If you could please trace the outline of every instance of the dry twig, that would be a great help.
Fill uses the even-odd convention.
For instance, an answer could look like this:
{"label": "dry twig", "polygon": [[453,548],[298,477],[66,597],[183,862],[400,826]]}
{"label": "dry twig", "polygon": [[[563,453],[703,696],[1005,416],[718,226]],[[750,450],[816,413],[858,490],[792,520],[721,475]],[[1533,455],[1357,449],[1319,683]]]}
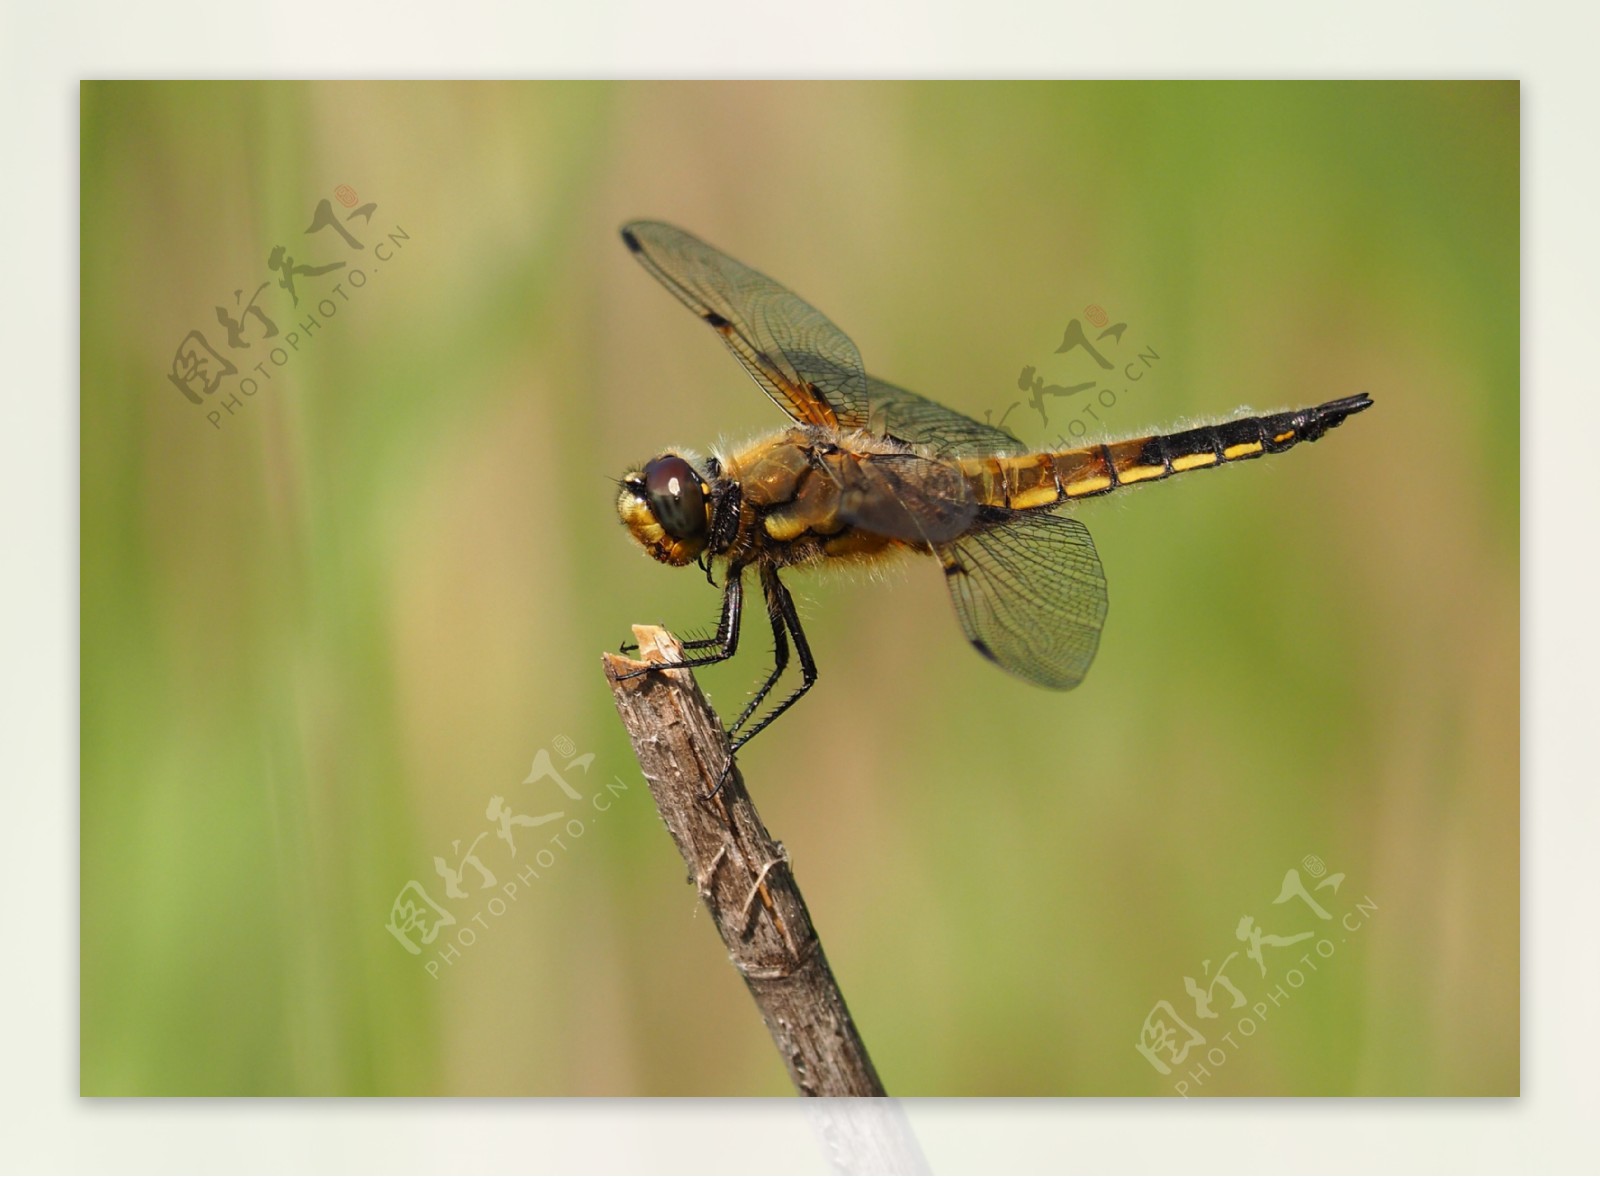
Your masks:
{"label": "dry twig", "polygon": [[[727,947],[732,962],[742,974],[799,1093],[814,1096],[881,1096],[885,1093],[832,974],[782,846],[769,836],[734,766],[717,796],[709,798],[730,756],[724,729],[689,671],[658,672],[624,679],[645,664],[609,653],[603,660],[614,698],[654,800]],[[641,659],[672,662],[683,656],[678,641],[659,627],[635,626]]]}

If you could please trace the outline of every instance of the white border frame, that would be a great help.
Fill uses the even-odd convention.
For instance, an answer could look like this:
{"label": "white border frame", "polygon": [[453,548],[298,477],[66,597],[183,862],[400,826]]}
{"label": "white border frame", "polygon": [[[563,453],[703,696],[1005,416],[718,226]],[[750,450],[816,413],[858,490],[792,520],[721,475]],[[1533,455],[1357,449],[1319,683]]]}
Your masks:
{"label": "white border frame", "polygon": [[1179,1101],[908,1101],[909,1117],[935,1172],[1593,1171],[1600,1163],[1595,1128],[1600,937],[1596,937],[1596,651],[1594,534],[1600,432],[1590,347],[1596,307],[1596,11],[1572,3],[1349,3],[1300,9],[1268,4],[1119,2],[1074,7],[993,0],[971,13],[952,3],[863,5],[830,0],[719,7],[633,3],[514,8],[467,0],[449,6],[320,4],[204,5],[188,0],[159,10],[101,3],[8,5],[3,20],[8,279],[0,288],[8,346],[0,482],[6,549],[3,731],[8,752],[4,834],[9,952],[0,976],[7,1019],[0,1168],[45,1171],[713,1172],[828,1171],[808,1110],[788,1101],[93,1101],[77,1097],[77,221],[78,81],[85,77],[312,76],[1063,77],[1511,77],[1523,81],[1525,235],[1523,453],[1524,684],[1523,1096],[1517,1100]]}

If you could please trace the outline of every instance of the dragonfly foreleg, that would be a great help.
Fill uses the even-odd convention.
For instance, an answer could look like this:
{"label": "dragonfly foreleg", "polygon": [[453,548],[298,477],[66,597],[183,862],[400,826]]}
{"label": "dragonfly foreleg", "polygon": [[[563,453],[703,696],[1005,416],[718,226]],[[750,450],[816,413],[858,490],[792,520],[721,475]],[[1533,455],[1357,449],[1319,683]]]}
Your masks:
{"label": "dragonfly foreleg", "polygon": [[715,664],[732,658],[737,651],[742,621],[742,577],[736,572],[730,572],[725,585],[721,615],[715,637],[682,643],[685,649],[709,649],[708,653],[698,654],[673,662],[652,663],[640,669],[619,676],[623,681],[654,671],[689,669]]}

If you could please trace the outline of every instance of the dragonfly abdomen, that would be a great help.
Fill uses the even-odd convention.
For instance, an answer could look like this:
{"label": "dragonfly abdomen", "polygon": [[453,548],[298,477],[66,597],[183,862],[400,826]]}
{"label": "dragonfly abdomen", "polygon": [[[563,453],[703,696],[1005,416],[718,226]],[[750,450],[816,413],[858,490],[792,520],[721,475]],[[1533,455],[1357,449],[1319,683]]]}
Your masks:
{"label": "dragonfly abdomen", "polygon": [[1096,496],[1138,483],[1162,480],[1172,475],[1281,452],[1303,441],[1314,441],[1348,417],[1372,404],[1366,393],[1307,409],[1238,419],[1176,432],[1066,450],[1007,457],[964,459],[960,465],[980,504],[1021,510],[1045,507],[1069,500]]}

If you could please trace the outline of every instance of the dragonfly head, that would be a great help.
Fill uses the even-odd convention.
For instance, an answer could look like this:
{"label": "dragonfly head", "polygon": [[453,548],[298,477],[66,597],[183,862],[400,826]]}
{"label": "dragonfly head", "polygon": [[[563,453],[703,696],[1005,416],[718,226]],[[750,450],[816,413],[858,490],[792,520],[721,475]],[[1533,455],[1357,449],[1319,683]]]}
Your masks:
{"label": "dragonfly head", "polygon": [[706,547],[710,520],[711,489],[686,459],[674,454],[664,454],[647,463],[641,471],[629,472],[622,480],[617,505],[619,516],[636,541],[656,560],[678,567],[692,563]]}

